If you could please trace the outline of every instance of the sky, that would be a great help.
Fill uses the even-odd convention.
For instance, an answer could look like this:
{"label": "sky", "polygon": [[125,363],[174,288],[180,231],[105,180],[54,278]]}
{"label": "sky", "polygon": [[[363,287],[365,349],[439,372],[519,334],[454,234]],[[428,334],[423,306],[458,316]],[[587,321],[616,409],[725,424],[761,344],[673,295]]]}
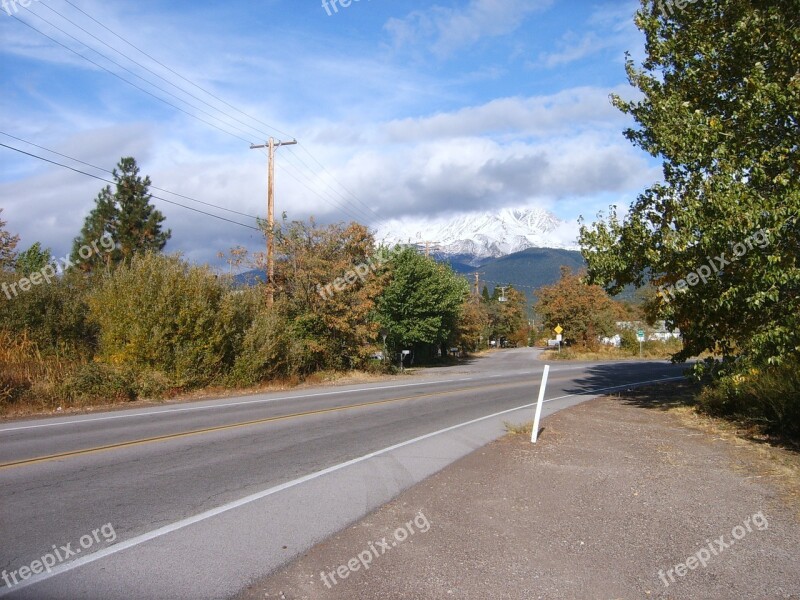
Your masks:
{"label": "sky", "polygon": [[[265,243],[252,218],[266,216],[267,158],[263,150],[249,148],[269,139],[299,142],[276,150],[275,208],[277,217],[326,223],[356,220],[372,227],[387,219],[438,219],[503,208],[543,208],[566,222],[562,235],[574,242],[579,215],[590,221],[612,203],[626,208],[638,193],[662,177],[659,164],[624,139],[623,131],[633,123],[610,104],[609,93],[636,98],[624,72],[625,52],[641,62],[644,40],[631,19],[639,3],[541,0],[343,0],[174,1],[56,0],[0,0],[0,81],[0,143],[105,179],[122,156],[132,156],[152,181],[155,204],[173,235],[166,249],[198,262],[220,264],[217,253],[239,245],[258,251]],[[9,231],[20,234],[19,250],[39,241],[59,256],[68,251],[105,182],[0,146],[0,206]]]}

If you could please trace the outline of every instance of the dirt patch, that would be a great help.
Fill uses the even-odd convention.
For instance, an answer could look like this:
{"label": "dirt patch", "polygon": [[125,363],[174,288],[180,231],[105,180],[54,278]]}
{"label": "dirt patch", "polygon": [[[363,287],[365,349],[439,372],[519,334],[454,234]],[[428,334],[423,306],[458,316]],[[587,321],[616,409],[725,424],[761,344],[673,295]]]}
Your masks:
{"label": "dirt patch", "polygon": [[[648,401],[637,391],[625,396],[601,398],[558,413],[543,421],[544,432],[534,447],[525,436],[508,436],[468,456],[411,489],[360,522],[311,549],[306,555],[242,592],[239,600],[319,598],[676,598],[800,598],[800,533],[796,505],[780,481],[793,479],[779,468],[773,474],[765,467],[776,460],[715,433],[684,425],[685,415],[675,413],[671,403]],[[345,567],[329,586],[319,574],[334,572],[385,537],[395,542],[394,532],[422,512],[431,525],[427,532],[419,531],[372,558],[368,569]]]}

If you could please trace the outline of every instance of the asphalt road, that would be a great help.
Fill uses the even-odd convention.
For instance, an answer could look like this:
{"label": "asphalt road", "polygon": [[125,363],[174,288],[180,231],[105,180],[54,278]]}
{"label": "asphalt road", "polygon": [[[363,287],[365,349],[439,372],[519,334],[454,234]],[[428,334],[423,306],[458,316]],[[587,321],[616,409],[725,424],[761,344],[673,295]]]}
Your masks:
{"label": "asphalt road", "polygon": [[[505,350],[453,367],[427,370],[420,374],[376,384],[312,389],[60,418],[10,422],[0,426],[0,595],[15,598],[195,599],[231,597],[255,578],[266,575],[321,540],[347,526],[431,474],[502,434],[504,421],[530,421],[544,362],[536,361],[536,349]],[[622,363],[557,363],[551,367],[543,416],[620,386],[680,376],[684,368],[659,361],[631,361]]]}

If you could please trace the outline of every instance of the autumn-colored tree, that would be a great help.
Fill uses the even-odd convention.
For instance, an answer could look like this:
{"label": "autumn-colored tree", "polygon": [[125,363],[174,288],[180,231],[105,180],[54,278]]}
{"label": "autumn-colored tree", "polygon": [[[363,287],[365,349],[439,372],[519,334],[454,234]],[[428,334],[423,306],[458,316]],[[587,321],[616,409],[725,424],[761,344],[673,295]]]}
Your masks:
{"label": "autumn-colored tree", "polygon": [[564,329],[563,340],[569,344],[576,344],[589,348],[597,347],[599,337],[613,334],[618,310],[614,303],[600,286],[587,284],[582,274],[573,274],[568,267],[561,267],[561,279],[553,285],[540,288],[536,293],[538,300],[535,311],[542,317],[548,330],[552,330],[558,324]]}
{"label": "autumn-colored tree", "polygon": [[466,352],[474,352],[486,347],[488,340],[489,318],[487,304],[471,294],[463,303],[457,329],[456,345]]}
{"label": "autumn-colored tree", "polygon": [[305,360],[308,368],[352,368],[360,365],[367,359],[378,336],[379,327],[373,317],[377,298],[386,280],[385,261],[375,247],[374,238],[366,227],[356,223],[319,226],[313,220],[308,223],[296,222],[285,223],[276,228],[275,237],[277,258],[275,275],[276,299],[275,309],[285,314],[295,336],[304,343]]}

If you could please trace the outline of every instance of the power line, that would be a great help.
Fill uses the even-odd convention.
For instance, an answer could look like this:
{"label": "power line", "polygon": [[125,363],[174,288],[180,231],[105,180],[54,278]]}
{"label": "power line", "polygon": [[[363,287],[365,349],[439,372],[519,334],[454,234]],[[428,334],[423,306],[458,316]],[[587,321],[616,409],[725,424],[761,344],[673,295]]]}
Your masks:
{"label": "power line", "polygon": [[[115,48],[80,25],[76,23],[44,2],[40,2],[40,4],[111,50],[170,85],[176,89],[216,111],[250,129],[263,135],[269,135],[269,134],[256,128],[232,115],[227,112],[222,110],[203,99],[181,87],[126,54]],[[79,42],[75,37],[65,32],[48,21],[44,21]],[[144,81],[147,81],[138,75],[115,62],[111,61]],[[27,10],[38,17],[43,18],[29,9]],[[108,59],[108,57],[92,49],[103,57]],[[173,95],[176,98],[186,103],[186,101]],[[168,93],[161,88],[156,88]],[[148,81],[151,85],[157,86]]]}
{"label": "power line", "polygon": [[[156,84],[144,78],[135,72],[106,55],[90,46],[45,18],[28,9],[27,9],[32,15],[48,24],[55,29],[111,63],[121,69],[154,88],[199,112],[211,118],[224,122],[217,116],[203,109],[196,106],[184,99]],[[245,135],[252,135],[252,132],[246,131],[234,125],[225,122],[225,125]],[[75,52],[86,60],[90,60],[83,55]],[[226,116],[230,116],[224,113],[221,113]],[[114,73],[107,69],[105,69],[109,72]]]}
{"label": "power line", "polygon": [[247,143],[251,143],[251,141],[234,134],[179,107],[128,80],[104,66],[81,54],[75,50],[55,39],[28,23],[20,19],[14,15],[11,15],[14,19],[37,32],[62,47],[126,83],[139,90],[193,118],[205,123],[224,133],[231,135]]}
{"label": "power line", "polygon": [[[113,171],[92,164],[26,140],[12,135],[0,130],[0,134],[29,145],[84,165],[113,175]],[[152,185],[150,185],[150,188],[198,203],[224,211],[254,219],[258,219],[258,216],[252,215],[193,198],[185,195]]]}
{"label": "power line", "polygon": [[[80,170],[75,168],[23,150],[0,142],[0,146],[17,152],[70,170],[75,172],[116,186],[116,182]],[[169,200],[156,195],[150,194],[151,197],[201,214],[244,227],[261,232],[260,228],[249,225],[223,217]]]}
{"label": "power line", "polygon": [[289,134],[254,117],[237,108],[216,95],[193,82],[132,43],[125,38],[115,32],[79,7],[74,4],[69,0],[63,0],[68,4],[90,19],[104,29],[157,64],[206,94],[254,121],[286,137],[294,137]]}
{"label": "power line", "polygon": [[[252,141],[244,138],[223,128],[184,109],[138,85],[82,54],[43,32],[34,26],[12,15],[16,20],[72,53],[137,89],[143,92],[165,104],[191,117],[235,138],[250,143],[252,146]],[[131,74],[147,84],[170,96],[192,108],[214,119],[222,121],[219,117],[215,116],[168,91],[159,86],[154,84],[117,62],[95,49],[92,48],[83,42],[41,16],[29,10],[35,16],[98,55],[104,58],[113,64]],[[362,220],[369,222],[372,220],[372,216],[366,216],[362,214],[356,215],[346,209],[325,190],[327,197],[314,190],[304,183],[297,177],[292,177],[297,181],[325,202],[333,203],[338,208],[345,211],[349,216],[357,221]],[[77,9],[121,39],[159,64],[160,64],[172,72],[175,72],[158,61],[154,59],[126,40],[103,25],[84,11]],[[336,191],[329,184],[325,182],[319,174],[314,172],[300,157],[292,153],[292,157],[300,161],[313,176],[320,178],[323,184],[333,191]],[[325,168],[305,147],[304,150],[321,168],[335,179]],[[230,127],[247,135],[250,133],[225,122],[226,127]],[[373,212],[375,210],[366,205],[351,193],[352,196],[361,204]],[[231,107],[252,119],[257,121],[259,120],[252,117],[223,101],[227,105]],[[206,103],[209,106],[220,112],[225,116],[231,118],[235,118]],[[135,63],[140,64],[120,52],[114,49],[118,53]],[[217,97],[202,88],[193,84],[197,87],[213,97]],[[71,23],[71,21],[56,11],[47,7],[64,18]],[[75,25],[83,31],[87,31],[80,26]],[[181,76],[182,79],[189,81],[189,80]],[[300,174],[300,177],[308,177]],[[148,70],[145,66],[139,65]],[[92,37],[96,37],[89,33]],[[268,124],[264,124],[271,128]],[[342,197],[341,193],[337,192]],[[343,185],[339,184],[345,189]]]}
{"label": "power line", "polygon": [[[253,121],[284,136],[295,138],[287,133],[242,110],[194,82],[168,66],[117,33],[69,0],[63,0],[68,4],[95,23],[138,52],[163,68],[204,93]],[[371,213],[375,214],[376,210],[364,202],[336,178],[302,143],[300,148],[327,174],[358,203]],[[115,49],[92,34],[87,32],[91,36],[118,53],[177,88],[216,110],[219,109],[180,88],[128,56]],[[311,173],[315,172],[289,148],[289,153],[302,161]],[[252,128],[253,127],[230,115],[223,113],[240,123]],[[71,21],[42,2],[43,5],[72,23]],[[77,24],[82,31],[87,31]],[[342,193],[336,192],[343,198]],[[261,132],[268,136],[265,132]]]}

